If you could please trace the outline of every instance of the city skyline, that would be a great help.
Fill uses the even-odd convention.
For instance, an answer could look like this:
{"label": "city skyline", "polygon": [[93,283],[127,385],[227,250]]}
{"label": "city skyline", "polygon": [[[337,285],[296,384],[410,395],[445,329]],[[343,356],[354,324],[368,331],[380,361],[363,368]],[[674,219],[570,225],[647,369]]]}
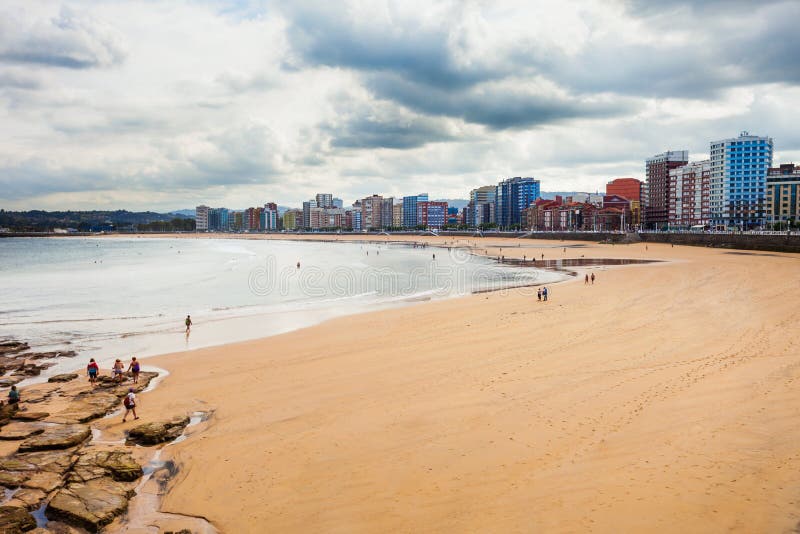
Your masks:
{"label": "city skyline", "polygon": [[800,161],[799,111],[793,104],[800,95],[794,51],[800,46],[793,24],[800,12],[797,2],[732,3],[745,9],[720,9],[721,2],[585,2],[575,6],[512,2],[501,7],[453,2],[348,4],[334,8],[315,2],[274,3],[234,1],[132,3],[72,0],[58,3],[11,1],[0,7],[0,191],[0,207],[7,209],[184,209],[206,202],[248,207],[252,198],[279,199],[283,205],[299,205],[323,187],[351,200],[376,192],[396,198],[426,190],[432,198],[463,198],[472,188],[514,176],[535,176],[552,191],[598,191],[613,177],[645,178],[644,159],[673,148],[688,150],[691,161],[707,159],[710,140],[725,139],[743,130],[776,139],[775,162]]}

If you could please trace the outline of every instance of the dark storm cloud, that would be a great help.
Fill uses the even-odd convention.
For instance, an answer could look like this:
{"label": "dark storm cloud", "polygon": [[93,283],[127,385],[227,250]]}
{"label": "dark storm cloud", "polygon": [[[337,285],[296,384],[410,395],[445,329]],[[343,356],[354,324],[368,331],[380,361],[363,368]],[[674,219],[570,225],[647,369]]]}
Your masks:
{"label": "dark storm cloud", "polygon": [[395,101],[413,110],[431,115],[440,115],[459,118],[467,122],[480,124],[496,130],[531,127],[583,117],[599,118],[627,114],[634,109],[633,104],[620,98],[612,102],[592,101],[548,94],[531,86],[524,81],[514,82],[509,86],[483,85],[460,91],[448,91],[435,89],[403,79],[394,75],[374,75],[367,77],[366,85],[381,96]]}
{"label": "dark storm cloud", "polygon": [[339,126],[328,126],[324,129],[332,135],[331,146],[335,148],[379,148],[408,149],[423,146],[429,143],[449,141],[455,138],[439,121],[425,117],[388,119],[361,116],[349,119]]}
{"label": "dark storm cloud", "polygon": [[112,28],[83,14],[75,13],[64,7],[57,17],[45,18],[34,18],[23,11],[0,10],[0,63],[27,64],[74,69],[82,69],[115,65],[123,61],[125,57],[125,51],[120,38]]}

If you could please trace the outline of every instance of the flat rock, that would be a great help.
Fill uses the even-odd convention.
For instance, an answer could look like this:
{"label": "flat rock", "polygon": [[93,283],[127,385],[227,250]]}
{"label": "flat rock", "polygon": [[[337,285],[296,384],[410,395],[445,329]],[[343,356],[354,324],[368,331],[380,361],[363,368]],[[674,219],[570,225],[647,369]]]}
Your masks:
{"label": "flat rock", "polygon": [[19,411],[12,415],[11,419],[22,421],[38,421],[45,418],[49,417],[50,414],[46,412],[37,412]]}
{"label": "flat rock", "polygon": [[48,493],[62,486],[64,481],[62,474],[56,472],[42,471],[32,475],[21,485],[25,488],[40,490],[46,493]]}
{"label": "flat rock", "polygon": [[28,532],[27,534],[85,534],[85,530],[75,528],[64,523],[53,521],[49,521],[46,527],[40,527]]}
{"label": "flat rock", "polygon": [[52,383],[57,382],[68,382],[74,380],[78,378],[78,374],[74,373],[67,373],[55,375],[49,378],[48,382]]}
{"label": "flat rock", "polygon": [[66,449],[80,444],[91,436],[91,430],[87,425],[69,424],[64,424],[47,427],[42,434],[28,438],[20,444],[19,452],[28,452],[57,449]]}
{"label": "flat rock", "polygon": [[20,486],[29,478],[29,473],[22,472],[8,471],[0,471],[0,485],[9,488],[15,488]]}
{"label": "flat rock", "polygon": [[42,500],[46,499],[47,493],[38,489],[22,488],[13,495],[13,500],[18,502],[29,510],[38,508]]}
{"label": "flat rock", "polygon": [[141,372],[137,383],[133,384],[129,373],[124,374],[125,378],[122,382],[115,382],[111,376],[105,375],[98,377],[97,391],[105,391],[112,392],[120,398],[127,394],[131,387],[137,394],[147,388],[150,382],[160,374],[156,372]]}
{"label": "flat rock", "polygon": [[18,383],[25,379],[25,376],[21,376],[17,375],[18,376],[11,376],[0,378],[0,387],[9,387]]}
{"label": "flat rock", "polygon": [[178,416],[168,421],[144,423],[133,428],[128,432],[128,441],[144,445],[153,445],[173,440],[181,434],[189,422],[189,417],[182,417]]}
{"label": "flat rock", "polygon": [[110,477],[114,480],[128,482],[136,480],[144,474],[141,467],[133,458],[130,451],[121,449],[113,450],[83,450],[69,475],[70,482],[87,482],[94,479],[106,476]]}
{"label": "flat rock", "polygon": [[64,423],[84,423],[102,417],[119,406],[120,402],[118,396],[112,393],[102,393],[88,394],[74,399],[67,405],[66,409],[52,416],[49,420],[53,422]]}
{"label": "flat rock", "polygon": [[21,356],[27,359],[33,360],[54,358],[59,357],[67,357],[71,358],[77,355],[76,351],[70,350],[65,350],[61,351],[39,352],[26,353]]}
{"label": "flat rock", "polygon": [[36,527],[36,522],[34,518],[25,508],[9,506],[0,506],[0,532],[7,534],[20,534],[32,530]]}
{"label": "flat rock", "polygon": [[38,376],[41,372],[46,367],[42,365],[31,363],[26,363],[13,372],[11,376]]}
{"label": "flat rock", "polygon": [[96,532],[126,510],[128,505],[128,501],[135,493],[124,484],[104,477],[92,480],[86,483],[72,483],[58,491],[49,504],[45,512],[47,518],[64,521],[84,528],[90,532]]}
{"label": "flat rock", "polygon": [[43,433],[45,428],[42,424],[19,422],[12,422],[0,428],[0,440],[20,440]]}
{"label": "flat rock", "polygon": [[15,471],[45,471],[62,474],[71,468],[74,462],[74,450],[52,450],[27,453],[19,453],[11,457],[0,460],[0,470]]}
{"label": "flat rock", "polygon": [[28,343],[15,341],[4,341],[0,343],[0,354],[12,354],[20,352],[26,350],[30,348]]}
{"label": "flat rock", "polygon": [[18,412],[18,404],[4,404],[0,406],[0,425],[4,425],[8,423],[13,416]]}

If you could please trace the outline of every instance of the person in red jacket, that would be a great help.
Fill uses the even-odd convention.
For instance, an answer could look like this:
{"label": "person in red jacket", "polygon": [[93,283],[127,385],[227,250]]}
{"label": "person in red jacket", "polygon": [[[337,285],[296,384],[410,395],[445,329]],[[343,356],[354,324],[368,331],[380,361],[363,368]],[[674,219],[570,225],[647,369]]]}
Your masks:
{"label": "person in red jacket", "polygon": [[97,377],[99,372],[99,368],[94,358],[91,358],[89,363],[87,366],[87,374],[89,378],[90,383],[96,383]]}

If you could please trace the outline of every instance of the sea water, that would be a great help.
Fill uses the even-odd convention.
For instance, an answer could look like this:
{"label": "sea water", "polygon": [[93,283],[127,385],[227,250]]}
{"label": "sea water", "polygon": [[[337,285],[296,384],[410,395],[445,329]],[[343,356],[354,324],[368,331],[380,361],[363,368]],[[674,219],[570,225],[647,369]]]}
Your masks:
{"label": "sea water", "polygon": [[[563,275],[536,269],[502,266],[489,259],[476,256],[461,248],[419,247],[385,243],[312,242],[247,239],[131,238],[0,238],[0,337],[23,340],[40,350],[67,348],[79,352],[79,360],[59,359],[52,372],[83,368],[91,356],[107,367],[117,357],[127,362],[134,355],[139,357],[258,338],[309,326],[333,317],[365,312],[431,299],[446,298],[478,291],[553,282]],[[189,314],[194,324],[187,335],[183,324]]]}

